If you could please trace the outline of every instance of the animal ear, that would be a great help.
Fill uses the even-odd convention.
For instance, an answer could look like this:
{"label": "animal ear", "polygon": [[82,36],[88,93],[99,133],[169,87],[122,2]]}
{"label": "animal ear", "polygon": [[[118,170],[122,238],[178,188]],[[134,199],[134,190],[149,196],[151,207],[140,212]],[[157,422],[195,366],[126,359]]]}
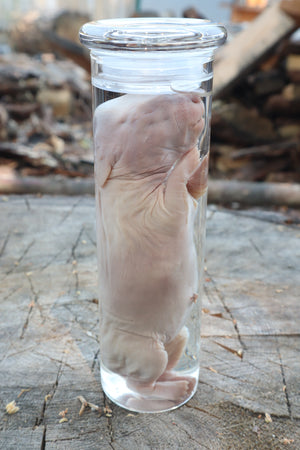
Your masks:
{"label": "animal ear", "polygon": [[208,155],[206,155],[200,162],[198,166],[189,179],[187,185],[187,189],[190,194],[196,199],[200,198],[205,192],[207,188],[208,172]]}
{"label": "animal ear", "polygon": [[96,181],[99,187],[104,187],[109,177],[112,170],[112,166],[108,160],[108,158],[103,157],[105,158],[101,158],[97,161],[96,168]]}
{"label": "animal ear", "polygon": [[103,187],[107,181],[109,177],[112,170],[113,164],[113,155],[112,151],[109,151],[109,144],[108,139],[105,132],[106,124],[104,116],[101,113],[101,106],[97,108],[94,119],[94,152],[95,172],[96,182],[99,187]]}
{"label": "animal ear", "polygon": [[199,164],[199,155],[197,147],[194,147],[179,158],[172,167],[167,176],[165,194],[165,204],[166,208],[170,211],[178,211],[181,205],[184,209],[186,205],[187,184],[197,168]]}

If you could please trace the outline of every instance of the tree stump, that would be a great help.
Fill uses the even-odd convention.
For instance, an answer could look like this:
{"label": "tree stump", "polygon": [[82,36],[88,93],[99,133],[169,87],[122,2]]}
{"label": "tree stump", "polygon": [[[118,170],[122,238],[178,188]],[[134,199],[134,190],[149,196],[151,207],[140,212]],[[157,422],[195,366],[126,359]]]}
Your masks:
{"label": "tree stump", "polygon": [[[133,414],[110,403],[102,391],[99,378],[98,316],[95,228],[95,205],[93,197],[10,196],[0,198],[0,338],[0,447],[6,450],[59,449],[193,449],[300,449],[300,333],[299,282],[300,231],[297,226],[281,224],[277,215],[254,211],[236,212],[210,206],[208,210],[205,281],[203,303],[202,344],[200,383],[196,394],[187,404],[174,411],[160,414]],[[15,414],[8,414],[5,407],[13,401],[11,411]]]}

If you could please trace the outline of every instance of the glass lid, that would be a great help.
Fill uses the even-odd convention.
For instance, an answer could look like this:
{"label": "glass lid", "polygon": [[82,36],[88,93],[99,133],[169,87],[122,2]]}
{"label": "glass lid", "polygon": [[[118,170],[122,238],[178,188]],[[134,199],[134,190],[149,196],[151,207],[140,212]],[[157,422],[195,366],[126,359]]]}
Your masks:
{"label": "glass lid", "polygon": [[221,25],[207,20],[197,19],[173,18],[129,18],[125,19],[109,19],[90,22],[83,25],[79,33],[81,43],[90,49],[138,51],[165,50],[180,50],[217,47],[223,44],[226,39],[226,29]]}

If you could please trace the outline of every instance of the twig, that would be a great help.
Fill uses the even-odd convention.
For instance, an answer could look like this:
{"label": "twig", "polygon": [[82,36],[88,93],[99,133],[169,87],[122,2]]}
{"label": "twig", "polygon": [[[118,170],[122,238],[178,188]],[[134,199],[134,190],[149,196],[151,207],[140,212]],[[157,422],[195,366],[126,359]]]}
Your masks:
{"label": "twig", "polygon": [[81,407],[79,412],[79,416],[81,416],[84,412],[86,408],[86,407],[90,407],[92,411],[97,411],[100,413],[102,412],[100,407],[92,403],[87,401],[83,396],[78,396],[77,399],[80,400],[81,404]]}

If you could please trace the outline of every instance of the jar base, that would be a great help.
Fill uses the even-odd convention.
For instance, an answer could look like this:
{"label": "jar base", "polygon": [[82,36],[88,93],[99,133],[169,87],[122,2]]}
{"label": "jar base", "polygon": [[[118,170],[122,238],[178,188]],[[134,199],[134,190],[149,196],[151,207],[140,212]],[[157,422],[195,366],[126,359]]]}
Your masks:
{"label": "jar base", "polygon": [[101,381],[103,390],[109,399],[114,403],[123,408],[133,412],[144,413],[154,413],[170,411],[181,406],[190,400],[196,392],[197,388],[199,373],[199,367],[194,370],[176,372],[181,379],[187,378],[192,381],[193,388],[188,393],[186,397],[177,401],[166,399],[140,395],[140,394],[128,388],[126,381],[123,377],[109,371],[102,366],[100,371],[101,375]]}

